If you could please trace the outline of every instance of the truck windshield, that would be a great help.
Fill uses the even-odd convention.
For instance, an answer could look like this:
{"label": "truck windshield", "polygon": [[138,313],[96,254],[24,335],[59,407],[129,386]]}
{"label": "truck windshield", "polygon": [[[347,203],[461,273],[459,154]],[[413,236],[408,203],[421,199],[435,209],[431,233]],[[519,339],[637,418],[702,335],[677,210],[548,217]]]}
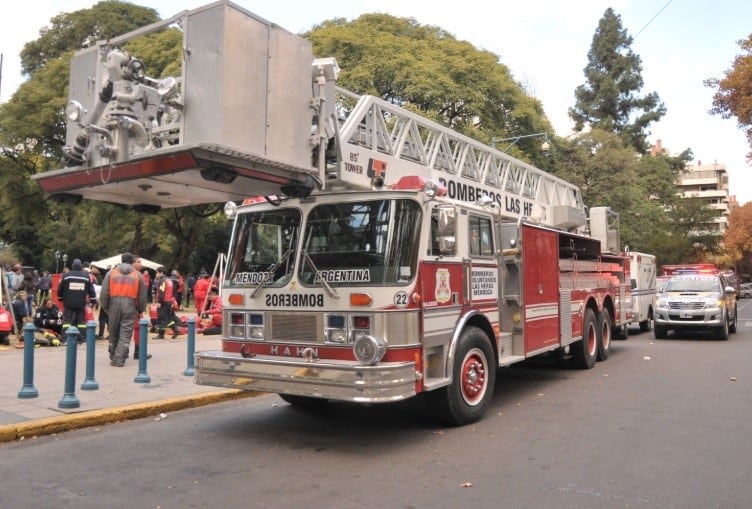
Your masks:
{"label": "truck windshield", "polygon": [[412,200],[398,199],[325,204],[319,205],[311,210],[303,237],[305,255],[300,265],[299,277],[302,284],[312,286],[327,283],[332,286],[345,285],[406,284],[414,278],[417,268],[417,259],[422,215],[420,206]]}
{"label": "truck windshield", "polygon": [[227,284],[237,286],[280,286],[286,284],[292,276],[301,222],[301,214],[298,209],[286,208],[273,209],[275,210],[254,212],[238,215],[235,227],[234,241],[228,254]]}
{"label": "truck windshield", "polygon": [[711,292],[722,293],[720,284],[718,278],[675,278],[670,280],[665,289],[666,292]]}

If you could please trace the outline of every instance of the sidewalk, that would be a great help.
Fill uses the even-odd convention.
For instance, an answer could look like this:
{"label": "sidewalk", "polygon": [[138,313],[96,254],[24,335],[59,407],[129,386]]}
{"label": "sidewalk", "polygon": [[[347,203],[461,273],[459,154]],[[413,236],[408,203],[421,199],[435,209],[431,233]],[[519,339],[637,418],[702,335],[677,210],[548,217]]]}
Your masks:
{"label": "sidewalk", "polygon": [[[86,344],[78,345],[74,394],[81,404],[78,408],[64,409],[57,406],[65,394],[67,346],[35,348],[33,385],[39,396],[32,398],[18,398],[19,393],[24,386],[24,350],[9,346],[0,346],[0,371],[3,375],[4,386],[0,393],[0,442],[10,441],[124,420],[159,415],[170,411],[255,395],[256,393],[196,385],[192,377],[184,374],[188,366],[186,335],[173,339],[151,339],[155,336],[150,334],[147,351],[154,356],[147,361],[146,371],[151,381],[147,383],[133,381],[139,372],[139,360],[129,359],[123,369],[110,366],[107,340],[95,341],[95,360],[94,379],[99,386],[97,390],[82,390],[81,386],[86,377]],[[195,351],[221,349],[220,336],[205,336],[196,333]]]}

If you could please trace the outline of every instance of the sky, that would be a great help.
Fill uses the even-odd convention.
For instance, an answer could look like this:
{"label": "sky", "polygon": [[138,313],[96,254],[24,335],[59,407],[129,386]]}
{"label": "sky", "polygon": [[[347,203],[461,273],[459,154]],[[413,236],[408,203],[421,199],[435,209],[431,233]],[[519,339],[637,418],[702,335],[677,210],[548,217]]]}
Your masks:
{"label": "sky", "polygon": [[[623,27],[634,40],[631,48],[642,60],[644,86],[639,95],[657,91],[668,112],[659,122],[651,124],[649,140],[676,155],[689,147],[694,155],[694,164],[724,164],[729,174],[730,193],[742,204],[752,200],[752,169],[745,159],[750,149],[734,118],[726,119],[709,114],[714,90],[703,85],[707,78],[722,78],[742,51],[737,42],[752,34],[752,2],[744,0],[572,0],[567,2],[543,0],[510,1],[466,0],[457,3],[432,0],[277,0],[236,0],[237,5],[294,33],[300,33],[323,21],[334,18],[354,19],[365,13],[378,12],[415,19],[418,23],[438,26],[459,39],[496,54],[528,92],[540,100],[558,136],[570,136],[573,126],[567,110],[574,105],[574,89],[585,82],[583,71],[594,33],[605,10],[610,6],[621,18]],[[34,40],[56,14],[92,7],[96,2],[83,0],[25,0],[23,11],[6,9],[0,21],[0,52],[3,56],[0,102],[7,101],[25,78],[21,76],[19,54],[25,42]],[[133,3],[154,8],[163,19],[212,2],[208,0],[144,0]]]}

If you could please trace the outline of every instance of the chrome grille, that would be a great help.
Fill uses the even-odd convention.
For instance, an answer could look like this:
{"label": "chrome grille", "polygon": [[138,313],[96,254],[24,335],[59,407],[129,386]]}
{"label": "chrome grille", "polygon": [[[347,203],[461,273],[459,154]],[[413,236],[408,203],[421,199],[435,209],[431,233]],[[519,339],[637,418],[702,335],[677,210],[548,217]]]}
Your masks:
{"label": "chrome grille", "polygon": [[318,341],[323,333],[323,327],[319,324],[320,314],[304,313],[272,313],[269,322],[270,325],[267,340],[277,341],[306,342],[314,342]]}
{"label": "chrome grille", "polygon": [[685,310],[699,310],[705,308],[705,303],[702,301],[672,301],[668,303],[670,309]]}

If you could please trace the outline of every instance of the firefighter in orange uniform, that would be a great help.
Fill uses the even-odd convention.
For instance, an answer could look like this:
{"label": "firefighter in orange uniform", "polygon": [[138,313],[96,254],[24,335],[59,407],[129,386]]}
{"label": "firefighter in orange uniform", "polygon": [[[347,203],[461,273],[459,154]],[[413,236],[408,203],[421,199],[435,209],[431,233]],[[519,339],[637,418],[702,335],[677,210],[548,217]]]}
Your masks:
{"label": "firefighter in orange uniform", "polygon": [[108,313],[109,321],[108,325],[110,336],[109,351],[112,366],[123,367],[128,356],[130,343],[138,316],[145,311],[147,303],[146,298],[146,287],[142,275],[133,267],[134,257],[131,253],[123,253],[121,257],[122,263],[108,272],[102,284],[101,299],[102,308]]}

